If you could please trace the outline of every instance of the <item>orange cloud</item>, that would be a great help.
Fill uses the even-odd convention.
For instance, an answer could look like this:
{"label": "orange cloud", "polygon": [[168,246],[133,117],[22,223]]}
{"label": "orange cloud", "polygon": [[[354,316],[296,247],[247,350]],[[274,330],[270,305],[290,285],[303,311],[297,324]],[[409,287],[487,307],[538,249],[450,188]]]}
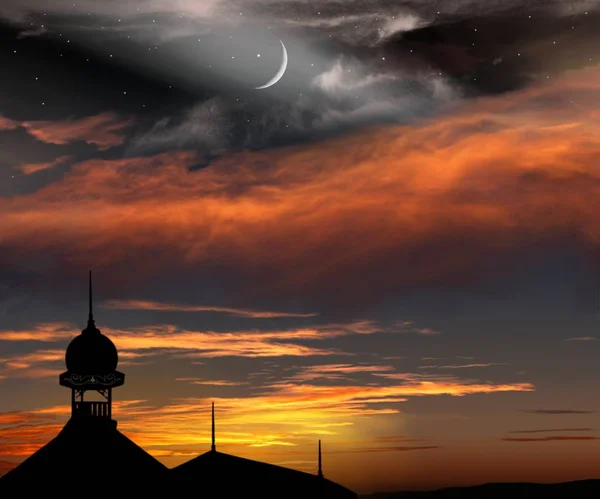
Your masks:
{"label": "orange cloud", "polygon": [[[41,349],[30,353],[20,354],[16,354],[0,358],[0,379],[31,378],[29,379],[42,378],[55,378],[66,369],[64,363],[65,355],[65,350],[47,350]],[[120,365],[135,364],[130,360],[148,356],[142,352],[123,351],[119,353],[120,361]]]}
{"label": "orange cloud", "polygon": [[63,145],[78,141],[82,141],[96,146],[101,150],[106,150],[124,143],[125,137],[125,131],[132,123],[132,119],[124,119],[113,113],[107,112],[93,116],[62,121],[39,121],[23,122],[18,125],[25,128],[28,133],[40,141],[52,144]]}
{"label": "orange cloud", "polygon": [[[123,329],[101,328],[111,339],[119,350],[121,358],[132,360],[143,356],[160,355],[167,353],[182,358],[209,358],[228,356],[253,357],[308,356],[351,355],[339,349],[308,346],[300,343],[319,341],[357,334],[400,333],[412,331],[404,328],[404,323],[390,326],[378,324],[373,321],[359,321],[342,324],[326,324],[309,327],[277,330],[258,330],[222,332],[188,330],[167,324]],[[32,330],[10,331],[0,331],[0,341],[26,341],[53,342],[69,340],[81,332],[67,323],[43,323],[35,326]],[[6,369],[30,368],[34,363],[57,361],[63,358],[64,352],[57,350],[39,350],[32,354],[20,355],[0,360],[5,364],[5,375],[10,371]],[[57,374],[52,370],[45,375]]]}
{"label": "orange cloud", "polygon": [[19,122],[9,119],[1,115],[0,116],[0,131],[4,131],[13,130],[19,127]]}
{"label": "orange cloud", "polygon": [[[91,264],[100,271],[117,268],[129,269],[114,278],[130,290],[170,269],[168,273],[217,272],[214,262],[221,262],[228,278],[218,282],[236,304],[249,297],[306,297],[322,303],[377,300],[380,293],[440,283],[463,286],[479,282],[482,275],[499,271],[498,260],[529,248],[567,241],[590,258],[600,247],[600,229],[597,222],[600,174],[593,166],[600,152],[599,113],[586,104],[600,98],[599,70],[594,68],[566,75],[563,80],[512,93],[459,104],[434,120],[407,126],[384,126],[316,144],[236,154],[221,158],[207,168],[190,172],[198,159],[192,151],[110,161],[94,160],[76,165],[64,178],[31,194],[0,200],[0,231],[4,256],[19,269],[19,261],[50,252],[62,263],[48,272],[64,273],[66,268],[81,271]],[[78,135],[70,133],[56,133],[57,141]],[[48,124],[39,130],[55,130]]]}
{"label": "orange cloud", "polygon": [[346,379],[349,375],[361,373],[365,373],[369,374],[374,373],[390,371],[394,370],[392,366],[370,365],[333,364],[331,364],[303,367],[302,370],[286,379],[292,380],[307,381],[325,378],[330,380],[335,379]]}
{"label": "orange cloud", "polygon": [[[325,435],[334,445],[336,441],[361,444],[352,431],[353,424],[364,416],[381,416],[399,414],[399,409],[389,407],[411,397],[444,395],[461,396],[478,393],[525,392],[533,390],[533,386],[526,383],[515,384],[467,383],[459,381],[421,381],[381,386],[339,385],[313,385],[306,381],[299,384],[284,382],[271,384],[252,396],[243,397],[191,398],[175,399],[171,404],[156,406],[144,400],[115,401],[114,413],[122,431],[153,454],[159,456],[186,455],[204,450],[210,437],[210,402],[216,402],[218,437],[220,445],[257,448],[272,447],[295,447]],[[59,428],[70,412],[70,407],[65,405],[18,413],[0,413],[0,425],[12,425],[3,435],[6,444],[0,452],[0,459],[26,455],[47,441]],[[372,452],[389,450],[415,450],[429,446],[398,445],[415,441],[394,436],[373,441],[365,448],[371,448]]]}
{"label": "orange cloud", "polygon": [[57,323],[39,323],[35,325],[33,329],[21,330],[0,330],[0,341],[28,341],[51,342],[60,341],[71,338],[80,333],[80,330],[76,329],[68,323],[55,322]]}
{"label": "orange cloud", "polygon": [[135,300],[109,300],[102,305],[103,308],[111,309],[130,310],[172,311],[185,312],[213,312],[224,313],[247,318],[265,318],[294,317],[314,317],[319,314],[313,313],[292,313],[241,309],[225,307],[172,304],[151,301]]}
{"label": "orange cloud", "polygon": [[186,382],[192,384],[202,385],[217,386],[240,386],[247,385],[249,382],[235,382],[224,380],[205,380],[197,378],[175,378],[175,381],[181,381]]}
{"label": "orange cloud", "polygon": [[72,157],[68,156],[62,156],[51,162],[37,163],[21,165],[14,167],[20,170],[23,174],[28,175],[41,171],[47,170],[64,163],[68,161]]}

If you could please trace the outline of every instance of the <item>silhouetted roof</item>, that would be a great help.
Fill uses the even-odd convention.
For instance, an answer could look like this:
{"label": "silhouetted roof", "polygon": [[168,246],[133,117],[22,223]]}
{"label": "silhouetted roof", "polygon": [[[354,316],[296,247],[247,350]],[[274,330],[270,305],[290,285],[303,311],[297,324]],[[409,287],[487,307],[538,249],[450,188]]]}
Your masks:
{"label": "silhouetted roof", "polygon": [[195,486],[200,490],[212,494],[218,493],[221,497],[297,497],[339,499],[357,499],[357,494],[327,479],[311,474],[279,466],[226,454],[215,450],[211,450],[192,459],[171,470],[173,478],[183,488],[187,486]]}
{"label": "silhouetted roof", "polygon": [[[56,437],[7,474],[0,478],[0,497],[5,491],[18,492],[44,491],[47,495],[68,493],[83,488],[89,492],[96,493],[101,489],[108,487],[104,496],[108,498],[120,497],[118,491],[145,489],[155,490],[155,486],[165,484],[168,477],[169,470],[161,463],[116,429],[116,422],[110,419],[89,417],[90,418],[71,418]],[[5,497],[17,497],[13,495]]]}

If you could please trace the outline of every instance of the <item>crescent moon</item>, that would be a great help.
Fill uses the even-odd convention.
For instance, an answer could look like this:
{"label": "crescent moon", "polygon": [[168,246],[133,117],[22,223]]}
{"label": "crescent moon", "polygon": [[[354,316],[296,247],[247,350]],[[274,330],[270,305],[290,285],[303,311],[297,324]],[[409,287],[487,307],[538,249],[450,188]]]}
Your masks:
{"label": "crescent moon", "polygon": [[280,40],[282,46],[283,52],[283,57],[281,65],[279,69],[273,78],[263,85],[255,88],[256,89],[264,89],[272,86],[278,82],[283,76],[287,68],[288,60],[288,56],[286,48],[283,42]]}

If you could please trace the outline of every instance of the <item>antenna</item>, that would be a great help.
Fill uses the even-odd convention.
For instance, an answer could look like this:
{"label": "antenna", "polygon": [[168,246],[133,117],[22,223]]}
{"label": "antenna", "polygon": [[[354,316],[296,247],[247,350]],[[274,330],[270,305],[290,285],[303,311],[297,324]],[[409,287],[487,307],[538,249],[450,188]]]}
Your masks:
{"label": "antenna", "polygon": [[212,402],[212,441],[211,450],[214,451],[216,450],[215,439],[215,419],[214,402]]}
{"label": "antenna", "polygon": [[322,478],[323,477],[322,464],[321,444],[321,440],[319,438],[318,445],[318,476]]}

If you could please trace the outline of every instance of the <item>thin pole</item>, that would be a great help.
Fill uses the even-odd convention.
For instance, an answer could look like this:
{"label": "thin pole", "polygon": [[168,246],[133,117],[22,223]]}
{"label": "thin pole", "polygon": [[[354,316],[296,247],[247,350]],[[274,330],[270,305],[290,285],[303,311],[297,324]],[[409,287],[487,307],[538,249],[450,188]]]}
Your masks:
{"label": "thin pole", "polygon": [[318,475],[319,477],[323,477],[322,464],[321,443],[321,441],[319,438],[318,445]]}
{"label": "thin pole", "polygon": [[214,451],[216,450],[215,439],[215,419],[214,402],[212,402],[212,441],[211,450]]}
{"label": "thin pole", "polygon": [[93,317],[92,304],[92,273],[90,269],[89,274],[89,311],[88,322],[93,323],[94,321]]}

